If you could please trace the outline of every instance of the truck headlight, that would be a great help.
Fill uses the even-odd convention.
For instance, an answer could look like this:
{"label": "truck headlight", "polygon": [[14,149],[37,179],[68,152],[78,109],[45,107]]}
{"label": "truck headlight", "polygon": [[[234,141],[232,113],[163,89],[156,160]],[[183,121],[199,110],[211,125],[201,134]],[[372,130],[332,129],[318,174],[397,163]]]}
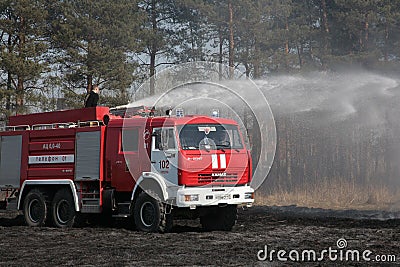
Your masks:
{"label": "truck headlight", "polygon": [[199,201],[199,195],[197,194],[194,194],[190,195],[184,195],[184,201],[187,202],[195,201]]}
{"label": "truck headlight", "polygon": [[247,192],[249,193],[245,193],[244,196],[245,199],[254,199],[254,192]]}

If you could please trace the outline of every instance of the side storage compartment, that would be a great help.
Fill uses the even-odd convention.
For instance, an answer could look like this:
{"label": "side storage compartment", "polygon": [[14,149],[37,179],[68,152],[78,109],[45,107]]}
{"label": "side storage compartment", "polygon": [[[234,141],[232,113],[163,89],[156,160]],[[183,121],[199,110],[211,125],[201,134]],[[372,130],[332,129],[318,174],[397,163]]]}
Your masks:
{"label": "side storage compartment", "polygon": [[15,135],[13,136],[1,136],[1,140],[0,145],[1,149],[0,158],[0,188],[19,188],[20,184],[21,164],[22,135]]}
{"label": "side storage compartment", "polygon": [[76,132],[76,156],[75,177],[75,181],[98,181],[100,178],[100,162],[101,160],[100,155],[101,151],[100,140],[100,131],[92,131],[88,132]]}
{"label": "side storage compartment", "polygon": [[96,130],[88,131],[76,132],[76,150],[75,173],[75,183],[77,186],[80,194],[81,208],[81,213],[102,213],[101,204],[100,184],[101,176],[102,159],[101,155],[102,151],[101,135],[102,133],[100,128],[96,127]]}
{"label": "side storage compartment", "polygon": [[21,170],[22,139],[22,135],[10,135],[4,136],[4,135],[0,137],[0,209],[15,210],[17,209],[17,199],[15,194],[16,190],[20,188]]}

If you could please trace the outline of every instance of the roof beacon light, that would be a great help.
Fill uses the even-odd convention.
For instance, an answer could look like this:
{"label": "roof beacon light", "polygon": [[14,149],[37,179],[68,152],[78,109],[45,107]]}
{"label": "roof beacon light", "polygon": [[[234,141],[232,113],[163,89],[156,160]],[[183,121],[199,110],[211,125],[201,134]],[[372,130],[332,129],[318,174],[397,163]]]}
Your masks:
{"label": "roof beacon light", "polygon": [[184,117],[184,112],[183,108],[176,108],[176,117]]}
{"label": "roof beacon light", "polygon": [[218,109],[213,109],[212,112],[212,117],[219,118],[220,117],[220,113]]}

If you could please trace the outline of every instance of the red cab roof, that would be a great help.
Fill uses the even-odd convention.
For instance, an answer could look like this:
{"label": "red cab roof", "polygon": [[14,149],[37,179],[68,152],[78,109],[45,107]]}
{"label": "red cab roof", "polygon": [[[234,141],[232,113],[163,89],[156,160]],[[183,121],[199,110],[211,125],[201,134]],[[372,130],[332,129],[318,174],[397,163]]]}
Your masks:
{"label": "red cab roof", "polygon": [[109,124],[116,125],[121,124],[125,124],[126,126],[139,124],[148,123],[153,127],[158,127],[165,126],[170,127],[178,125],[195,124],[225,124],[238,125],[236,121],[230,119],[209,117],[207,116],[194,116],[176,117],[172,116],[170,117],[164,116],[143,118],[135,116],[135,117],[126,118],[124,119],[120,118],[111,120]]}

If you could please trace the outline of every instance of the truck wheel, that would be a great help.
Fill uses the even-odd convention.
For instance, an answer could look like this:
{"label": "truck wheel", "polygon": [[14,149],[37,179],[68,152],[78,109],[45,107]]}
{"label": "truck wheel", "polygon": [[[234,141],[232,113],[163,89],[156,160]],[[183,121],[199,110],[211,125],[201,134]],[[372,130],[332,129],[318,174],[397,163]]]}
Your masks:
{"label": "truck wheel", "polygon": [[56,227],[63,228],[72,227],[74,224],[77,216],[73,199],[72,195],[69,189],[64,188],[57,191],[53,199],[52,204],[52,216],[53,222]]}
{"label": "truck wheel", "polygon": [[134,208],[133,212],[135,225],[138,230],[146,232],[159,232],[163,233],[169,231],[172,225],[171,217],[168,216],[171,214],[165,214],[165,205],[161,201],[157,194],[150,190],[146,192],[141,192],[135,202]]}
{"label": "truck wheel", "polygon": [[27,225],[36,227],[39,226],[44,226],[46,221],[48,205],[44,193],[37,189],[33,189],[26,195],[23,206],[23,211],[25,219]]}
{"label": "truck wheel", "polygon": [[208,231],[220,230],[221,231],[231,231],[233,227],[236,223],[237,217],[237,205],[229,205],[221,208],[216,208],[211,211],[205,215],[200,217],[200,221],[203,228]]}

